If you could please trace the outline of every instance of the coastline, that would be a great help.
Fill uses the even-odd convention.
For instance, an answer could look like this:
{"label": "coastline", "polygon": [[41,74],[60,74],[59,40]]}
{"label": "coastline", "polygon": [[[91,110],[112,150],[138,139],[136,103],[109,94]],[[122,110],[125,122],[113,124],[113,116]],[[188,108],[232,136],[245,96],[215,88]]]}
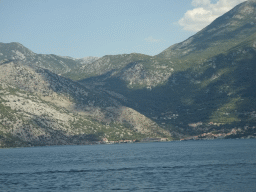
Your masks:
{"label": "coastline", "polygon": [[256,137],[254,136],[250,137],[230,138],[224,137],[226,138],[199,138],[196,136],[192,137],[183,138],[179,140],[177,138],[177,140],[159,141],[144,141],[134,142],[124,143],[126,142],[118,143],[110,143],[94,142],[86,144],[68,144],[56,145],[29,145],[25,146],[9,147],[1,147],[0,145],[0,150],[3,149],[23,148],[46,147],[50,147],[57,146],[61,147],[70,146],[77,146],[100,145],[112,145],[127,144],[131,144],[148,143],[159,143],[170,142],[187,141],[198,141],[202,140],[206,141],[219,140],[228,140],[232,139],[234,140],[243,139],[241,140],[248,139],[256,139]]}

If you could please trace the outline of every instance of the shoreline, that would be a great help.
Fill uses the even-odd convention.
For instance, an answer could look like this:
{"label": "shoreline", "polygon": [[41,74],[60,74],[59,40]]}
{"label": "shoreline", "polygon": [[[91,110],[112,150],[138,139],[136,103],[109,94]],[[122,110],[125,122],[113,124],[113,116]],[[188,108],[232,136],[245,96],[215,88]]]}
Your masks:
{"label": "shoreline", "polygon": [[34,145],[29,146],[25,146],[9,147],[0,147],[0,151],[2,149],[10,149],[23,148],[27,148],[44,147],[52,147],[56,146],[60,147],[71,146],[81,146],[98,145],[111,145],[128,144],[132,144],[149,143],[159,143],[172,142],[189,141],[204,141],[221,140],[243,140],[256,139],[256,137],[250,137],[248,138],[209,138],[193,139],[194,138],[186,139],[175,140],[165,141],[145,141],[141,142],[123,143],[116,143],[112,144],[106,143],[95,144],[97,143],[85,144],[75,144],[57,145],[38,145],[32,146]]}

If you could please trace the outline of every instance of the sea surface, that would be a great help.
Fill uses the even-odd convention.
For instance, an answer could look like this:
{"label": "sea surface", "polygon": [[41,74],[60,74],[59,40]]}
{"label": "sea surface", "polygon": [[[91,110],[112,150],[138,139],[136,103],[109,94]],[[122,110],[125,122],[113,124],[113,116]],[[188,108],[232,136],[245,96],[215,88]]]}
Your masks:
{"label": "sea surface", "polygon": [[24,191],[28,192],[43,191],[75,191],[171,191],[178,192],[182,191],[186,192],[193,191],[226,191],[251,192],[256,191],[256,139],[250,139],[246,140],[226,140],[169,142],[153,143],[142,143],[107,145],[67,146],[35,147],[23,148],[0,149],[0,191]]}

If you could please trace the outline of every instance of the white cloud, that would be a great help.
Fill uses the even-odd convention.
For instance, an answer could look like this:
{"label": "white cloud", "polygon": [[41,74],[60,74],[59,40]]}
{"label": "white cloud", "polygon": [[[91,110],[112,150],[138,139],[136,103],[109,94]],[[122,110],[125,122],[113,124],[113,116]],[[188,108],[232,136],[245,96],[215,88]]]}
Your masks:
{"label": "white cloud", "polygon": [[202,29],[208,25],[217,18],[230,10],[237,5],[245,1],[246,0],[218,0],[217,3],[213,4],[210,0],[192,0],[192,4],[195,8],[192,10],[187,11],[184,15],[179,21],[178,23],[182,26],[184,30],[197,32],[198,31]]}
{"label": "white cloud", "polygon": [[208,5],[212,2],[209,0],[192,0],[192,5],[196,7]]}
{"label": "white cloud", "polygon": [[153,43],[159,43],[163,41],[160,39],[155,39],[151,36],[148,37],[144,39],[146,42]]}

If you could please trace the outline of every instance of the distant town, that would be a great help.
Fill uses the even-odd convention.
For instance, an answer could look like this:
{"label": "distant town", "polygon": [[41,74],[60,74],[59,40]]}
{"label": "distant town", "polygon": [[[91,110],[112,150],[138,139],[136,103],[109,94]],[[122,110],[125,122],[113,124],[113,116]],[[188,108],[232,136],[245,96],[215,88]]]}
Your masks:
{"label": "distant town", "polygon": [[[256,131],[256,126],[250,127],[246,127],[246,125],[243,129],[239,128],[233,128],[230,132],[226,133],[218,133],[218,131],[214,131],[206,133],[201,134],[199,135],[182,138],[181,137],[180,141],[197,140],[205,140],[224,139],[237,139],[235,138],[244,139],[256,139],[256,134],[255,129]],[[94,144],[116,144],[127,143],[146,142],[163,142],[172,141],[168,138],[147,138],[140,140],[126,140],[110,141],[106,138],[104,138],[100,141],[94,142]]]}
{"label": "distant town", "polygon": [[143,142],[163,142],[170,141],[170,139],[166,138],[147,138],[140,140],[122,140],[114,141],[110,141],[106,138],[104,138],[100,141],[95,142],[95,144],[115,144],[128,143]]}
{"label": "distant town", "polygon": [[227,139],[236,138],[245,139],[256,138],[256,132],[255,134],[256,126],[250,127],[245,126],[244,129],[238,128],[233,128],[230,132],[226,133],[218,133],[218,131],[214,131],[206,133],[201,134],[196,136],[192,136],[180,139],[180,141],[195,140],[205,140],[222,139]]}

